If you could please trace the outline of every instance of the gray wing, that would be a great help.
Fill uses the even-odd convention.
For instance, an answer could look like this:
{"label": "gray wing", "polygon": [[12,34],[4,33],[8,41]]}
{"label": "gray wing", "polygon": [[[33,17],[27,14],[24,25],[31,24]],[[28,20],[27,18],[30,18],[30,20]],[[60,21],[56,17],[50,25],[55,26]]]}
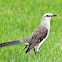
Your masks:
{"label": "gray wing", "polygon": [[27,54],[27,52],[38,44],[47,36],[48,30],[46,27],[39,27],[33,32],[32,37],[32,38],[29,44],[29,47],[26,52]]}

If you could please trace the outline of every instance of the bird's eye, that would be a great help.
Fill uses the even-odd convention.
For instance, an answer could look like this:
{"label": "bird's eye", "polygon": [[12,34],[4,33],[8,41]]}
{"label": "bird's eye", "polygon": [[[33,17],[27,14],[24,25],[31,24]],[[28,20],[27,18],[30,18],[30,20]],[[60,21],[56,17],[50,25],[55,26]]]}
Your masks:
{"label": "bird's eye", "polygon": [[48,18],[48,15],[47,16]]}

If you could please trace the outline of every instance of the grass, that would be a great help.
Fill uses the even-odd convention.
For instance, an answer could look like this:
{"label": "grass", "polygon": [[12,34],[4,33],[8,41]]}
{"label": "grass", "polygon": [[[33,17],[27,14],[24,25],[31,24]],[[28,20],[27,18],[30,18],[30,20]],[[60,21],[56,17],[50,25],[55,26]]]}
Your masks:
{"label": "grass", "polygon": [[24,49],[25,45],[21,44],[11,46],[0,48],[0,62],[62,62],[62,1],[56,0],[57,1],[53,0],[30,0],[32,1],[28,0],[0,0],[0,43],[7,42],[9,41],[21,39],[28,36],[34,31],[41,21],[42,16],[43,14],[51,12],[51,13],[56,14],[57,14],[57,17],[52,18],[51,21],[51,26],[50,33],[48,38],[42,45],[39,50],[38,55],[39,56],[35,56],[33,49],[29,52],[26,55],[25,53],[25,49],[23,52],[23,47]]}

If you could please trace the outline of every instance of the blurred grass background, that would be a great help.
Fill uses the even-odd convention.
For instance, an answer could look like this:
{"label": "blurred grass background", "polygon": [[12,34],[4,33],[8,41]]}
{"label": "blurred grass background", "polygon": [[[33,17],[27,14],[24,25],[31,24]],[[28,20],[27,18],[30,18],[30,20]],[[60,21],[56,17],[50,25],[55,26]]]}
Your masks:
{"label": "blurred grass background", "polygon": [[51,20],[51,25],[50,34],[48,38],[42,45],[39,50],[38,55],[38,59],[37,56],[36,57],[32,48],[31,51],[26,54],[25,53],[26,50],[23,51],[23,47],[24,49],[25,45],[21,44],[11,46],[0,48],[0,62],[62,62],[62,1],[58,0],[30,0],[32,1],[28,0],[0,0],[0,43],[7,42],[9,41],[21,39],[30,35],[37,27],[40,23],[41,21],[41,17],[42,19],[43,14],[48,13],[49,13],[49,12],[57,15],[57,17],[53,17]]}

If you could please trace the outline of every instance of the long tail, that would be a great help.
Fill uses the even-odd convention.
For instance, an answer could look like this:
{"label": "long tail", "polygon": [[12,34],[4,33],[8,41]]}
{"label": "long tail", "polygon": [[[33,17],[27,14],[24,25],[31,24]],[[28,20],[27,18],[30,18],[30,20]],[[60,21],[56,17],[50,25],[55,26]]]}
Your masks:
{"label": "long tail", "polygon": [[8,46],[18,44],[22,43],[20,44],[29,44],[30,40],[31,40],[31,36],[28,36],[28,37],[15,41],[8,42],[4,43],[0,43],[0,47]]}
{"label": "long tail", "polygon": [[13,45],[21,43],[18,41],[10,41],[12,42],[1,43],[0,46],[1,47]]}

